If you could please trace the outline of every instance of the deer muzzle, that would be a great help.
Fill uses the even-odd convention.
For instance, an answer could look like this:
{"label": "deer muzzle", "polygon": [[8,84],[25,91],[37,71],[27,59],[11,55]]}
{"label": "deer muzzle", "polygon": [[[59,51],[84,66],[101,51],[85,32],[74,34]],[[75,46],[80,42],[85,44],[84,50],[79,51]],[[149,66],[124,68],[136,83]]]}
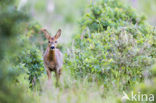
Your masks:
{"label": "deer muzzle", "polygon": [[50,48],[51,50],[55,49],[55,46],[52,44]]}

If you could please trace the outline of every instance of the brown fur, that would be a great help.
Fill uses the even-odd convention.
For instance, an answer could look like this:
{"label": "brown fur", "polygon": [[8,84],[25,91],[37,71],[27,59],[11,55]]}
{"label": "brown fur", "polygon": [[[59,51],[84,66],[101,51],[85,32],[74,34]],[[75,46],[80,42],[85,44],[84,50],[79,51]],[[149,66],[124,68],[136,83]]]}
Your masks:
{"label": "brown fur", "polygon": [[[61,34],[61,30],[59,29],[56,35],[53,37],[50,36],[46,29],[42,29],[41,31],[43,32],[45,36],[48,40],[49,43],[47,48],[44,54],[44,65],[47,72],[48,78],[48,80],[51,80],[51,72],[54,71],[56,76],[57,82],[57,84],[60,77],[62,69],[63,62],[63,58],[62,54],[59,49],[56,48],[57,44],[56,46],[56,43],[55,43]],[[55,49],[50,49],[51,45],[54,45]]]}

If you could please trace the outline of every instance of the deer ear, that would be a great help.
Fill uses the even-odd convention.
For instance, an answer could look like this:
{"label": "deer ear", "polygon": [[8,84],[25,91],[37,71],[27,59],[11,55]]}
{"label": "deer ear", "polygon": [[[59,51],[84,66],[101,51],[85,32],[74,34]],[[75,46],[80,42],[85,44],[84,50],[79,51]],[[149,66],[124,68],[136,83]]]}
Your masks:
{"label": "deer ear", "polygon": [[48,39],[51,37],[46,29],[41,29],[41,30],[44,34],[47,40]]}
{"label": "deer ear", "polygon": [[54,37],[57,39],[61,36],[61,29],[59,29]]}

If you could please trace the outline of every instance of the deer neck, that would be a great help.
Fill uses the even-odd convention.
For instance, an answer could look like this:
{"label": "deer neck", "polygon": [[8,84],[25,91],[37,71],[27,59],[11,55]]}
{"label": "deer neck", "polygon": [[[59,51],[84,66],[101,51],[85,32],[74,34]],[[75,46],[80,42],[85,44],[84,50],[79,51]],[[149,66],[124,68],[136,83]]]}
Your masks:
{"label": "deer neck", "polygon": [[48,48],[49,49],[48,52],[48,60],[51,61],[56,61],[55,52],[57,51],[53,50],[52,50]]}

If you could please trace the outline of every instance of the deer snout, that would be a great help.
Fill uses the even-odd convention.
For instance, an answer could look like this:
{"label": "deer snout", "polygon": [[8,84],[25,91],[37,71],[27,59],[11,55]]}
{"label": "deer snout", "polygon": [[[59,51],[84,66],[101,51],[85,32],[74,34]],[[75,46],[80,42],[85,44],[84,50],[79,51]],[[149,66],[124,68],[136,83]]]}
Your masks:
{"label": "deer snout", "polygon": [[55,45],[51,45],[51,47],[50,47],[52,50],[55,49]]}
{"label": "deer snout", "polygon": [[55,47],[53,46],[51,46],[51,49],[55,49]]}

